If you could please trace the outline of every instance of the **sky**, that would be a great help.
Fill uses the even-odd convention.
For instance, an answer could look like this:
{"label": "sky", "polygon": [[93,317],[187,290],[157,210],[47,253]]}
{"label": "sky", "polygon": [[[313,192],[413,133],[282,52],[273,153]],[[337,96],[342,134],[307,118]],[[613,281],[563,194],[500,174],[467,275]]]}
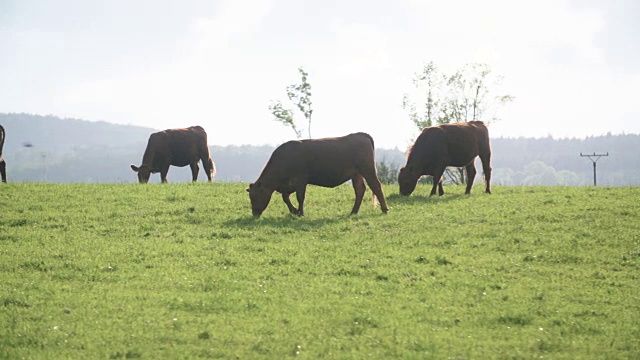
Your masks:
{"label": "sky", "polygon": [[[431,61],[446,73],[472,63],[485,63],[504,80],[490,90],[496,95],[509,94],[516,99],[496,112],[500,120],[489,124],[491,137],[540,137],[569,138],[640,132],[640,0],[547,0],[525,1],[493,0],[393,0],[206,0],[108,0],[0,0],[0,113],[27,113],[144,126],[159,130],[200,124],[207,130],[210,145],[276,145],[296,137],[293,130],[275,121],[268,108],[277,99],[287,105],[286,86],[301,81],[297,69],[302,66],[309,75],[313,106],[311,133],[314,138],[346,135],[360,130],[372,134],[377,147],[405,149],[419,133],[402,106],[403,96],[415,90],[411,79]],[[304,118],[296,119],[306,132]]]}

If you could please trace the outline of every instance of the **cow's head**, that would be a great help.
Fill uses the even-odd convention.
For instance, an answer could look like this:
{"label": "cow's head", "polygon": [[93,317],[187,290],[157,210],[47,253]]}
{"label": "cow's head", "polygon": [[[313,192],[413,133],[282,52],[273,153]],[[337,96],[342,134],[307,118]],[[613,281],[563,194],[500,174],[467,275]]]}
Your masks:
{"label": "cow's head", "polygon": [[401,194],[407,196],[411,194],[414,190],[421,175],[419,173],[414,165],[408,165],[408,166],[401,168],[398,176],[399,190]]}
{"label": "cow's head", "polygon": [[267,207],[269,203],[274,190],[273,189],[269,189],[260,181],[250,184],[246,190],[249,194],[252,210],[252,214],[257,217],[260,216]]}
{"label": "cow's head", "polygon": [[150,173],[151,173],[149,166],[144,164],[139,167],[136,166],[132,164],[131,167],[133,171],[137,173],[138,177],[139,183],[144,184],[148,182],[150,177]]}

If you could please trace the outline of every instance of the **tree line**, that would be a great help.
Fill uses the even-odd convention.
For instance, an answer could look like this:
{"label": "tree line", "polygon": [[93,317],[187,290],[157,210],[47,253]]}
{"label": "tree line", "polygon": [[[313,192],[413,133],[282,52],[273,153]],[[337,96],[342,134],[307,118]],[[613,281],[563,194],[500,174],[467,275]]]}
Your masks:
{"label": "tree line", "polygon": [[[7,137],[3,153],[8,165],[9,182],[49,182],[64,183],[83,182],[106,183],[135,183],[138,179],[128,166],[140,160],[150,133],[157,130],[149,128],[27,114],[0,114],[0,122],[7,130]],[[526,138],[492,138],[493,158],[493,183],[497,185],[553,185],[592,186],[592,164],[588,159],[580,157],[580,152],[608,152],[609,156],[598,161],[598,185],[609,186],[640,186],[640,169],[636,166],[640,161],[640,134],[609,134],[582,139]],[[274,149],[273,146],[231,145],[227,146],[210,146],[211,155],[218,169],[215,181],[250,182],[256,179]],[[377,148],[376,157],[381,182],[396,183],[398,169],[405,164],[405,149],[391,149]],[[190,182],[190,170],[186,168],[173,168],[169,175],[169,182]],[[160,182],[157,176],[152,178],[152,182]]]}

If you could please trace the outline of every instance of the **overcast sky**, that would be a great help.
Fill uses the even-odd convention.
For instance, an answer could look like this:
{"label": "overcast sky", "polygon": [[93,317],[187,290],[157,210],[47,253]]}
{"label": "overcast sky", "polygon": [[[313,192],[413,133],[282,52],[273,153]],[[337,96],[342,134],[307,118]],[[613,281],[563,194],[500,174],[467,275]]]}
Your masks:
{"label": "overcast sky", "polygon": [[538,0],[534,1],[466,0],[303,0],[186,0],[176,1],[154,0],[0,0],[0,112],[22,112],[146,126],[161,129],[201,124],[207,130],[211,145],[244,144],[278,144],[295,136],[292,130],[274,121],[267,108],[274,99],[286,100],[285,86],[299,81],[298,66],[309,72],[314,110],[312,124],[312,137],[338,136],[357,131],[370,132],[379,147],[404,149],[418,133],[402,107],[402,96],[412,90],[411,78],[431,60],[444,70],[454,70],[468,63],[483,62],[505,78],[498,92],[514,95],[517,99],[497,113],[502,120],[490,125],[491,136],[580,137],[610,133],[640,133],[640,0]]}

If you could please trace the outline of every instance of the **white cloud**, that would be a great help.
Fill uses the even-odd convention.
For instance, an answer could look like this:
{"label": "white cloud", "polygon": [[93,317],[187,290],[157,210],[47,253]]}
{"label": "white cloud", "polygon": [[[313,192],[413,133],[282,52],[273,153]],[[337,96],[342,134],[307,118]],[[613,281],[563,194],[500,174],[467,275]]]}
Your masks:
{"label": "white cloud", "polygon": [[[196,17],[192,23],[191,29],[196,36],[195,46],[199,51],[196,51],[196,55],[213,55],[206,51],[221,50],[234,46],[233,41],[235,37],[248,36],[260,30],[263,19],[268,15],[272,8],[273,4],[273,0],[249,1],[242,1],[226,0],[220,2],[219,10],[213,17]],[[198,52],[203,51],[205,54]]]}
{"label": "white cloud", "polygon": [[345,23],[341,21],[336,23],[332,26],[336,43],[334,44],[336,76],[350,78],[368,76],[379,71],[389,69],[391,65],[389,57],[388,40],[384,33],[383,33],[372,26],[358,23]]}
{"label": "white cloud", "polygon": [[[493,135],[560,136],[597,134],[612,131],[640,132],[640,125],[628,119],[638,115],[633,95],[640,84],[640,74],[622,73],[605,65],[604,50],[593,41],[606,29],[607,11],[588,7],[576,8],[567,0],[543,0],[532,3],[495,0],[481,1],[443,1],[399,0],[392,5],[403,10],[366,17],[336,10],[308,14],[305,6],[290,6],[280,0],[260,1],[217,1],[214,13],[194,13],[189,24],[169,42],[153,42],[174,50],[154,52],[169,55],[160,59],[146,52],[119,54],[107,43],[87,48],[71,44],[52,61],[32,54],[42,43],[34,38],[4,43],[11,56],[1,73],[7,81],[0,90],[0,111],[40,111],[59,115],[168,128],[198,123],[206,127],[220,143],[278,143],[290,138],[293,132],[271,120],[267,107],[272,99],[286,100],[285,87],[300,80],[296,68],[302,66],[309,72],[314,104],[314,136],[332,136],[354,131],[369,131],[381,146],[403,148],[416,132],[401,107],[403,94],[412,89],[411,78],[427,62],[433,59],[442,70],[454,70],[469,62],[486,62],[495,72],[506,76],[501,91],[515,96],[517,101],[500,111],[503,121],[491,127]],[[287,27],[289,20],[309,19],[308,27]],[[74,38],[72,33],[54,33],[42,37],[50,39]],[[46,81],[25,81],[25,75],[35,73]],[[109,33],[112,29],[95,26],[91,33]],[[90,57],[86,50],[99,49],[101,55]],[[283,40],[282,28],[296,34]],[[145,59],[128,67],[129,57]],[[383,6],[372,6],[366,9],[367,14]],[[99,57],[111,53],[106,61]]]}
{"label": "white cloud", "polygon": [[[177,44],[175,58],[168,64],[117,74],[112,78],[94,80],[65,87],[55,98],[56,106],[59,110],[72,108],[81,113],[90,114],[101,119],[101,114],[114,114],[112,108],[118,108],[118,118],[109,120],[124,123],[142,124],[156,128],[179,127],[199,123],[207,123],[223,132],[230,130],[245,130],[251,117],[242,116],[250,109],[246,103],[256,101],[255,93],[260,91],[259,80],[251,84],[249,78],[254,75],[251,69],[242,67],[243,61],[237,58],[244,52],[233,48],[233,42],[237,37],[248,36],[259,30],[261,20],[270,10],[270,1],[264,1],[248,6],[245,2],[225,1],[217,15],[209,18],[195,17],[192,24],[190,36],[181,44]],[[242,136],[229,136],[230,142],[242,142]],[[259,142],[260,138],[251,138],[250,142]]]}

